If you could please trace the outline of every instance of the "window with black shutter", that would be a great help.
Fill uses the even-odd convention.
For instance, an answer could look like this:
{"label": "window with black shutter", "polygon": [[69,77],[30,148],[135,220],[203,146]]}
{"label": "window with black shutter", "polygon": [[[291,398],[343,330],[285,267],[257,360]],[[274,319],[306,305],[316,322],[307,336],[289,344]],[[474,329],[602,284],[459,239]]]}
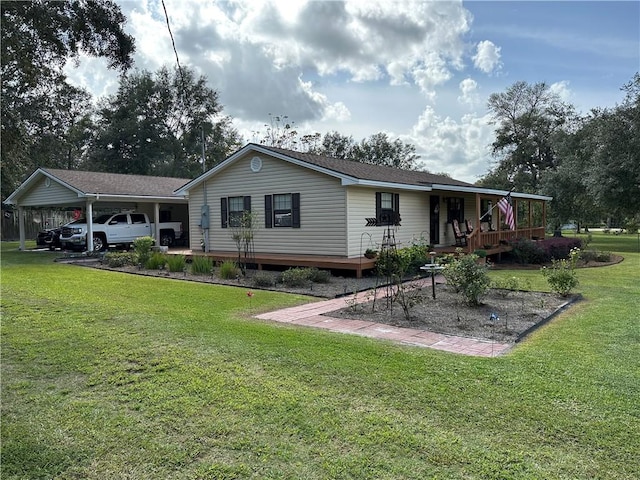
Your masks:
{"label": "window with black shutter", "polygon": [[376,192],[376,220],[378,226],[399,226],[401,221],[399,205],[399,194],[386,192]]}

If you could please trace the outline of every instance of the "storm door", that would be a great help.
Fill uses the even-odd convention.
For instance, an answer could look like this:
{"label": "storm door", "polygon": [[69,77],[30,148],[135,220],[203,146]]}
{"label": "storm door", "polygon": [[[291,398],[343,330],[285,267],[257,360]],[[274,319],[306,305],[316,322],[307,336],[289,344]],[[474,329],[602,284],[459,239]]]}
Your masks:
{"label": "storm door", "polygon": [[439,221],[440,203],[440,198],[436,195],[432,195],[430,198],[430,226],[429,243],[432,245],[436,245],[440,243]]}

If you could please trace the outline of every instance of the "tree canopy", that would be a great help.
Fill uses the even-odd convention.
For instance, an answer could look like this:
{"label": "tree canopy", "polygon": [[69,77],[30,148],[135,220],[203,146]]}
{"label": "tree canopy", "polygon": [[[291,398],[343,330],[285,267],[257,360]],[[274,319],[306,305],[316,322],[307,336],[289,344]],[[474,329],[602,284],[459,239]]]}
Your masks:
{"label": "tree canopy", "polygon": [[80,53],[107,59],[109,68],[125,71],[131,66],[135,40],[124,32],[125,17],[115,3],[109,0],[94,0],[66,2],[40,0],[1,2],[0,7],[2,17],[1,48],[2,101],[0,107],[2,122],[2,199],[19,185],[25,175],[38,166],[65,167],[74,162],[70,158],[83,135],[75,126],[80,122],[85,122],[90,98],[86,92],[69,84],[63,70],[68,61],[78,60]]}
{"label": "tree canopy", "polygon": [[206,143],[206,164],[210,166],[221,161],[240,144],[240,140],[228,117],[222,117],[217,93],[208,86],[206,77],[196,75],[193,70],[185,67],[171,69],[163,67],[156,72],[140,71],[122,78],[117,93],[102,100],[97,113],[97,129],[95,139],[90,150],[88,167],[95,170],[123,173],[170,176],[190,178],[202,173],[202,137]]}

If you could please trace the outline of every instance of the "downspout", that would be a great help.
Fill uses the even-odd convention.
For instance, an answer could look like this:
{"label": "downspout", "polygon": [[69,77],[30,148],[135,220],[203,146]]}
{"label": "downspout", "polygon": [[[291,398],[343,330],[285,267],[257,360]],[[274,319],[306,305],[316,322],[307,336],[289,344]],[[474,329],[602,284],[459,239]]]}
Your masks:
{"label": "downspout", "polygon": [[[207,253],[209,252],[209,236],[210,218],[208,218],[206,225],[202,225],[202,217],[201,220],[201,224],[203,228],[204,246],[204,252]],[[205,143],[204,132],[204,127],[202,124],[201,129],[201,137],[202,155],[203,175],[206,171]],[[208,202],[206,184],[206,178],[203,182],[203,195],[204,197],[203,206],[207,208]]]}

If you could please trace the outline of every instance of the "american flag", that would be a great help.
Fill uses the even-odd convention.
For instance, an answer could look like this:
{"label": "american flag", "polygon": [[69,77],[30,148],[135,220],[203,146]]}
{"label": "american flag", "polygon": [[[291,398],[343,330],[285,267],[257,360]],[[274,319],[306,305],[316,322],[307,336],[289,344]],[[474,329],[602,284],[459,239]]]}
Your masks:
{"label": "american flag", "polygon": [[515,221],[512,203],[511,194],[509,193],[498,202],[497,205],[500,210],[505,217],[505,223],[508,224],[511,230],[515,230]]}

